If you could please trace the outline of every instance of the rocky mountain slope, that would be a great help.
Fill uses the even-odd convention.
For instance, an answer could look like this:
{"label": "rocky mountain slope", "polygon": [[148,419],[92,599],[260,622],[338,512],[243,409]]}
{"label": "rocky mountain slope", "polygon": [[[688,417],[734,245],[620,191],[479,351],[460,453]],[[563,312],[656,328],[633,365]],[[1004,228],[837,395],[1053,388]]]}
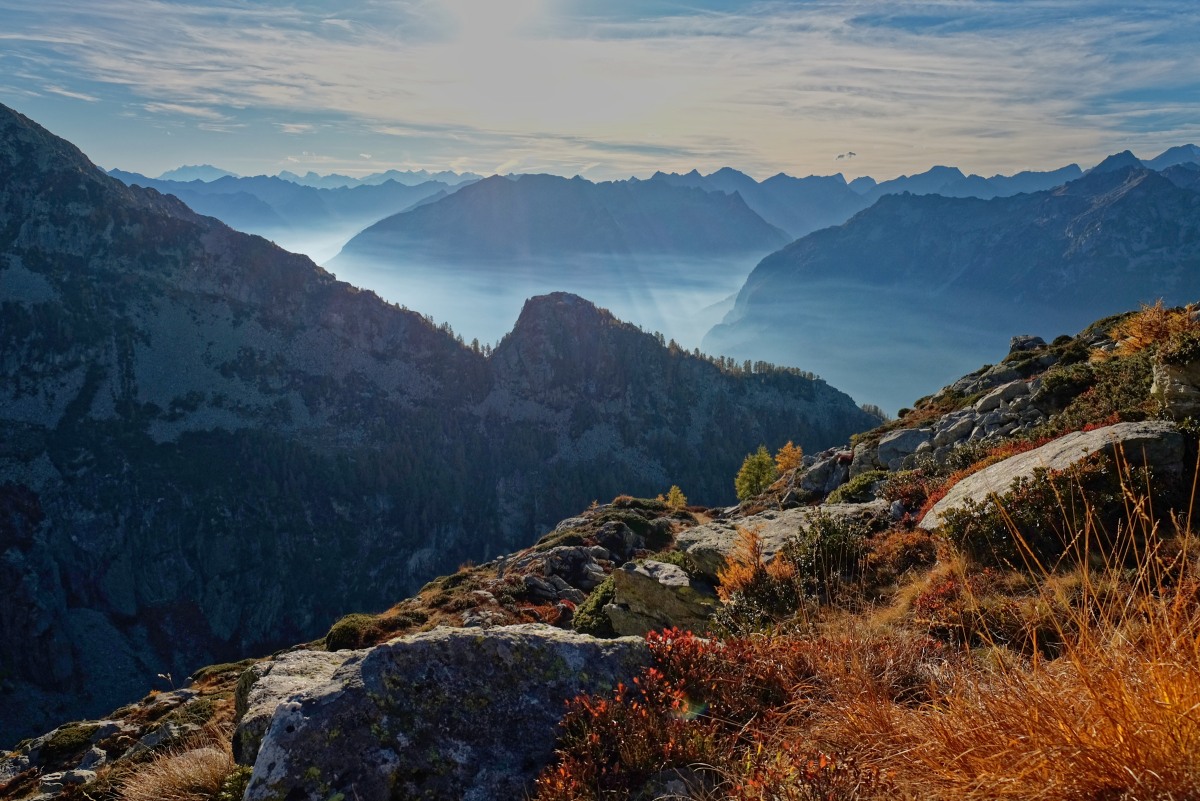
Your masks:
{"label": "rocky mountain slope", "polygon": [[[1109,690],[1058,684],[1093,663],[1085,683],[1131,669],[1130,681],[1157,694],[1162,677],[1108,641],[1082,661],[1070,649],[1088,646],[1087,626],[1119,626],[1104,598],[1131,607],[1134,630],[1145,640],[1166,624],[1144,614],[1168,607],[1181,631],[1194,631],[1196,563],[1168,526],[1172,509],[1185,514],[1196,442],[1186,422],[1200,397],[1200,318],[1190,310],[1154,308],[1103,320],[1056,342],[1016,337],[1007,356],[919,400],[899,419],[791,465],[765,492],[736,507],[714,509],[622,496],[558,523],[533,547],[443,576],[380,616],[352,615],[338,622],[324,639],[263,660],[207,667],[187,689],[152,695],[101,720],[62,725],[0,760],[0,797],[129,798],[182,780],[155,777],[188,753],[219,761],[208,795],[249,800],[418,797],[502,799],[535,793],[540,800],[593,797],[598,786],[617,799],[723,793],[741,799],[837,792],[863,798],[991,796],[999,786],[1013,790],[1012,758],[1034,758],[1045,734],[1036,722],[1051,713],[1079,759],[1114,747],[1102,720],[1125,721]],[[911,760],[926,720],[951,716],[965,697],[1017,716],[1031,693],[1025,750],[1002,759],[1000,773],[981,773],[963,752],[950,750],[938,772]],[[1062,772],[1063,750],[1049,766],[1064,796],[1075,784],[1134,790],[1152,781],[1176,793],[1197,779],[1190,753],[1170,748],[1157,763],[1138,745],[1112,773]],[[1162,710],[1142,720],[1139,744],[1192,736],[1189,692],[1132,708]],[[1124,529],[1165,573],[1150,576],[1125,565],[1113,535],[1142,513],[1146,535]],[[1171,677],[1188,676],[1195,654],[1189,663],[1163,648],[1148,656]],[[972,706],[974,754],[993,748],[990,728]],[[1087,727],[1051,704],[1056,694],[1090,707]],[[702,643],[670,626],[709,633],[720,642]],[[1001,729],[1005,748],[1022,741]],[[1128,503],[1145,491],[1153,503]]]}
{"label": "rocky mountain slope", "polygon": [[595,184],[578,177],[569,179],[548,175],[492,176],[439,201],[383,220],[364,231],[346,245],[341,257],[370,256],[395,260],[416,254],[445,259],[463,258],[501,262],[514,259],[540,258],[555,259],[581,255],[606,256],[656,255],[707,256],[768,251],[788,241],[787,235],[764,221],[739,198],[656,182],[610,182]]}
{"label": "rocky mountain slope", "polygon": [[753,351],[775,361],[800,360],[856,396],[892,408],[932,384],[945,382],[983,359],[992,340],[1016,329],[1051,337],[1141,301],[1184,302],[1200,292],[1200,194],[1154,171],[1109,160],[1083,177],[1054,190],[991,200],[891,194],[841,226],[816,232],[763,259],[745,282],[732,312],[705,339],[705,348],[738,356]]}
{"label": "rocky mountain slope", "polygon": [[847,396],[794,370],[738,370],[673,348],[572,295],[530,299],[511,333],[490,353],[466,347],[446,329],[337,280],[307,260],[194,213],[173,197],[125,185],[103,174],[76,149],[10,109],[0,108],[0,632],[0,739],[10,741],[56,717],[82,717],[138,696],[157,674],[181,676],[203,663],[260,652],[321,633],[341,613],[382,608],[440,571],[512,550],[587,501],[625,490],[652,495],[678,482],[697,498],[716,503],[733,495],[728,478],[748,448],[792,439],[818,449],[876,422]]}

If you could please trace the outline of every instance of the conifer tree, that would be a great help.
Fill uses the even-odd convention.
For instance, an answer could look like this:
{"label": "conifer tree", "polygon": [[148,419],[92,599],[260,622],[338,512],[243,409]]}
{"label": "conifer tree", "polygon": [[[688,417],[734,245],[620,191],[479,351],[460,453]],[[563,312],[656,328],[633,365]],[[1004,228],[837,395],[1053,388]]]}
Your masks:
{"label": "conifer tree", "polygon": [[757,495],[764,491],[778,476],[775,461],[767,450],[764,445],[760,445],[756,453],[747,455],[735,479],[735,487],[738,499],[744,501]]}

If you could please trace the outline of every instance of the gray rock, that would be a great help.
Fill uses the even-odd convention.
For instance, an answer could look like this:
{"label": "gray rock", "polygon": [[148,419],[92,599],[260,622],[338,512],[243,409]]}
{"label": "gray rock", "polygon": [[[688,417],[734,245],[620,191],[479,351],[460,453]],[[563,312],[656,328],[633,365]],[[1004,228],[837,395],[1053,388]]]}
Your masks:
{"label": "gray rock", "polygon": [[357,651],[330,652],[301,650],[284,654],[273,660],[261,662],[251,667],[239,682],[237,709],[240,716],[233,738],[233,754],[239,764],[252,765],[271,718],[279,704],[291,696],[327,682],[338,669]]}
{"label": "gray rock", "polygon": [[1111,453],[1119,449],[1123,454],[1123,458],[1133,465],[1149,465],[1167,475],[1181,475],[1183,470],[1184,436],[1171,424],[1158,420],[1137,423],[1122,423],[1088,432],[1073,432],[1031,451],[1017,455],[991,466],[960,481],[921,520],[920,527],[931,530],[939,527],[947,510],[960,507],[968,500],[980,504],[993,495],[1004,495],[1016,479],[1033,475],[1036,469],[1062,470],[1097,452]]}
{"label": "gray rock", "polygon": [[329,681],[279,705],[260,749],[245,798],[250,801],[286,798],[296,801],[324,801],[335,796],[370,801],[409,798],[504,800],[526,797],[533,779],[553,755],[557,727],[566,701],[582,693],[609,692],[618,682],[628,682],[651,661],[644,641],[635,637],[605,640],[536,624],[480,630],[438,629],[398,639],[354,655]]}
{"label": "gray rock", "polygon": [[949,418],[945,426],[939,429],[931,442],[936,449],[959,442],[969,437],[976,424],[976,417],[972,414],[968,413],[956,418]]}
{"label": "gray rock", "polygon": [[674,627],[698,633],[707,633],[711,616],[717,607],[717,596],[710,585],[692,580],[682,568],[671,564],[648,560],[640,564],[628,563],[621,568],[613,571],[614,589],[613,601],[603,608],[618,635],[642,636],[651,631]]}
{"label": "gray rock", "polygon": [[46,774],[41,777],[40,784],[40,790],[44,793],[58,793],[70,786],[90,784],[96,780],[97,775],[94,771],[86,770],[70,770],[68,771]]}
{"label": "gray rock", "polygon": [[877,445],[869,445],[864,442],[854,447],[849,473],[851,479],[862,473],[879,468],[877,457],[878,450]]}
{"label": "gray rock", "polygon": [[977,412],[984,413],[999,409],[1002,404],[1022,396],[1029,395],[1029,388],[1026,382],[1019,380],[1015,380],[996,388],[978,400],[974,407]]}
{"label": "gray rock", "polygon": [[548,581],[540,577],[532,575],[524,575],[522,580],[527,590],[536,596],[546,600],[556,600],[558,597],[558,590]]}
{"label": "gray rock", "polygon": [[1012,337],[1010,341],[1010,353],[1029,351],[1044,347],[1046,344],[1045,340],[1041,337],[1033,335],[1018,335]]}
{"label": "gray rock", "polygon": [[1153,366],[1153,381],[1150,392],[1171,418],[1178,420],[1200,416],[1200,361],[1182,365],[1173,365],[1156,362]]}
{"label": "gray rock", "polygon": [[82,770],[91,770],[105,764],[108,760],[107,753],[102,749],[93,745],[84,755],[77,767]]}
{"label": "gray rock", "polygon": [[842,452],[822,458],[804,473],[800,482],[800,489],[807,493],[822,495],[826,495],[849,480],[852,455]]}
{"label": "gray rock", "polygon": [[706,576],[715,578],[718,569],[724,565],[726,557],[733,551],[738,534],[737,528],[745,528],[757,531],[762,542],[765,560],[772,558],[788,540],[807,529],[814,514],[823,513],[834,517],[860,520],[870,522],[887,519],[890,508],[886,501],[877,500],[863,504],[829,504],[816,507],[804,507],[777,512],[773,511],[747,517],[734,521],[715,521],[689,529],[676,536],[676,547],[688,553]]}
{"label": "gray rock", "polygon": [[877,457],[877,462],[891,470],[896,469],[904,457],[914,453],[921,444],[932,439],[932,429],[924,428],[920,429],[902,429],[888,433],[882,437],[879,443]]}

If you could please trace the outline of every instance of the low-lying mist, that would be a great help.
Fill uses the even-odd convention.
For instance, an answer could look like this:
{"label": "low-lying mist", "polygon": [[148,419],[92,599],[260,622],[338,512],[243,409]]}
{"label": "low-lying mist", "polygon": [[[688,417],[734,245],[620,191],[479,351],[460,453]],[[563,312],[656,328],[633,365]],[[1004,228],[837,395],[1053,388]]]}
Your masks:
{"label": "low-lying mist", "polygon": [[572,256],[559,259],[529,259],[498,262],[450,261],[409,256],[402,260],[342,255],[323,265],[340,279],[433,318],[437,323],[446,322],[468,342],[495,343],[511,329],[526,299],[555,291],[573,292],[612,312],[616,317],[672,339],[689,350],[699,346],[704,334],[723,317],[759,256],[709,260],[670,256]]}

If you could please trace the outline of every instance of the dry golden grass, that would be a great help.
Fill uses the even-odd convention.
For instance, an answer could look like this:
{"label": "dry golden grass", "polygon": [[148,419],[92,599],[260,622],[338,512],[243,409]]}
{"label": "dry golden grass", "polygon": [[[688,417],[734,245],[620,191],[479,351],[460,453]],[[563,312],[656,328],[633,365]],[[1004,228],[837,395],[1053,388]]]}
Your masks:
{"label": "dry golden grass", "polygon": [[[1064,617],[1054,622],[1067,647],[1060,659],[1026,662],[1003,659],[989,667],[977,661],[960,663],[946,676],[949,688],[921,706],[897,704],[878,691],[842,696],[822,712],[818,728],[829,740],[855,750],[864,763],[890,776],[899,788],[915,797],[935,799],[1200,799],[1200,589],[1190,525],[1182,522],[1174,536],[1162,538],[1143,502],[1131,492],[1126,525],[1138,535],[1123,537],[1124,552],[1098,554],[1091,544],[1102,539],[1089,529],[1079,533],[1079,568],[1070,574],[1038,576],[1046,604]],[[1075,604],[1060,603],[1065,595],[1075,595]]]}
{"label": "dry golden grass", "polygon": [[215,797],[236,766],[231,751],[231,721],[228,715],[222,715],[219,722],[207,727],[197,736],[181,747],[163,752],[151,761],[138,765],[121,781],[120,798],[124,801],[208,801]]}

